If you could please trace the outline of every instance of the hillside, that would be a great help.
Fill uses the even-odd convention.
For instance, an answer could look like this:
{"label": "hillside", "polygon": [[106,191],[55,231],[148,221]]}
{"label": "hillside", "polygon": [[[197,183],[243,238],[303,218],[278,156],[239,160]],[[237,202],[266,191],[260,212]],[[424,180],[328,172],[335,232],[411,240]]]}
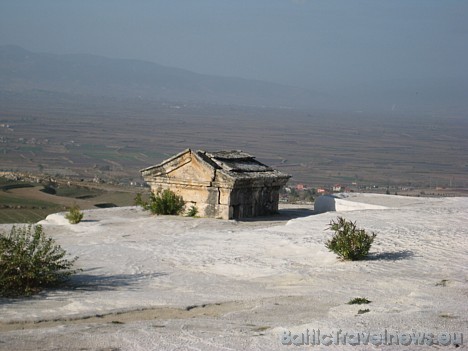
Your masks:
{"label": "hillside", "polygon": [[79,54],[61,55],[31,52],[16,46],[0,46],[0,91],[31,93],[35,91],[45,91],[54,93],[125,98],[139,98],[153,100],[167,100],[183,102],[269,106],[312,106],[318,95],[303,89],[272,83],[254,80],[198,74],[185,70],[143,61],[127,59],[112,59],[98,56]]}

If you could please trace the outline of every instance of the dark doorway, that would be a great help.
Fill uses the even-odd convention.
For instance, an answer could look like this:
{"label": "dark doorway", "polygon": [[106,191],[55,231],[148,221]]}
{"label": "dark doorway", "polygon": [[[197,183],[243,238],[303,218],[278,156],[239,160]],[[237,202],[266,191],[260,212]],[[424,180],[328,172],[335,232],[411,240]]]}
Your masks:
{"label": "dark doorway", "polygon": [[240,205],[234,205],[232,206],[233,210],[233,215],[232,219],[240,219]]}

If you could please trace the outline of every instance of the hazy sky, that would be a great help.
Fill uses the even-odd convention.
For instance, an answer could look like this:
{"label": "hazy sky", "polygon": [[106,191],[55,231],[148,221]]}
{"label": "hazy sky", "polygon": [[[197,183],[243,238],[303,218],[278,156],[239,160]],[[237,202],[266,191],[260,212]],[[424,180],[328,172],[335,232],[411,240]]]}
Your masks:
{"label": "hazy sky", "polygon": [[416,86],[435,79],[440,84],[440,79],[466,81],[468,74],[468,0],[138,0],[54,0],[0,0],[0,44],[15,44],[33,51],[60,53],[90,53],[116,58],[136,58],[187,69],[196,72],[266,80],[320,90],[373,86],[399,80],[414,81]]}

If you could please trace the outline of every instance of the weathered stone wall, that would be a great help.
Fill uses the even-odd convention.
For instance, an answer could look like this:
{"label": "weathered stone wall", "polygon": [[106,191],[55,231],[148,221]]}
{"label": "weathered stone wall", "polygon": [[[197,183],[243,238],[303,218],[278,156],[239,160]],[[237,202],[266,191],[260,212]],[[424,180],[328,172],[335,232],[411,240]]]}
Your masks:
{"label": "weathered stone wall", "polygon": [[251,187],[238,188],[224,188],[212,186],[207,186],[204,184],[191,184],[183,183],[174,179],[162,177],[154,177],[152,181],[148,181],[153,192],[160,190],[169,189],[173,191],[178,195],[182,196],[186,203],[187,210],[193,205],[197,207],[200,216],[227,219],[251,218],[252,217],[274,214],[278,212],[280,186],[249,188]]}
{"label": "weathered stone wall", "polygon": [[156,177],[151,180],[147,180],[147,182],[150,186],[151,190],[156,193],[160,190],[168,189],[183,197],[186,204],[185,208],[188,210],[193,204],[198,210],[198,216],[207,217],[229,219],[229,203],[228,205],[230,189],[220,188],[211,186],[190,184],[184,184],[180,182],[175,182],[167,178]]}

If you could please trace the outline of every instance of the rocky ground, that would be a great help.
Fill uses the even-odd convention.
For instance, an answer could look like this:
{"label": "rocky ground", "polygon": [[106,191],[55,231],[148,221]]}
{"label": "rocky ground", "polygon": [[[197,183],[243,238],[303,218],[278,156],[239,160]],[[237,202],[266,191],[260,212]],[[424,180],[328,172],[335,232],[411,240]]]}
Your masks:
{"label": "rocky ground", "polygon": [[[52,236],[73,256],[79,256],[77,264],[82,270],[63,288],[24,299],[0,299],[0,350],[270,350],[309,349],[313,345],[294,346],[306,342],[299,337],[308,335],[326,344],[321,349],[353,349],[353,333],[360,333],[359,350],[429,349],[468,349],[466,340],[460,340],[461,333],[468,338],[468,270],[466,217],[468,210],[468,198],[413,198],[388,195],[342,195],[336,212],[313,214],[309,208],[282,208],[280,216],[251,221],[226,221],[211,219],[153,216],[134,207],[117,208],[85,211],[84,221],[76,225],[69,225],[62,213],[49,216],[42,224],[46,233]],[[323,245],[332,233],[325,230],[328,223],[339,215],[357,222],[359,226],[377,234],[369,259],[357,262],[342,262]],[[372,302],[366,305],[348,305],[349,300],[363,296]],[[390,346],[385,344],[385,332],[395,335]],[[374,339],[365,339],[368,332],[377,334]],[[439,345],[414,345],[436,341]],[[316,335],[319,328],[323,337]]]}

